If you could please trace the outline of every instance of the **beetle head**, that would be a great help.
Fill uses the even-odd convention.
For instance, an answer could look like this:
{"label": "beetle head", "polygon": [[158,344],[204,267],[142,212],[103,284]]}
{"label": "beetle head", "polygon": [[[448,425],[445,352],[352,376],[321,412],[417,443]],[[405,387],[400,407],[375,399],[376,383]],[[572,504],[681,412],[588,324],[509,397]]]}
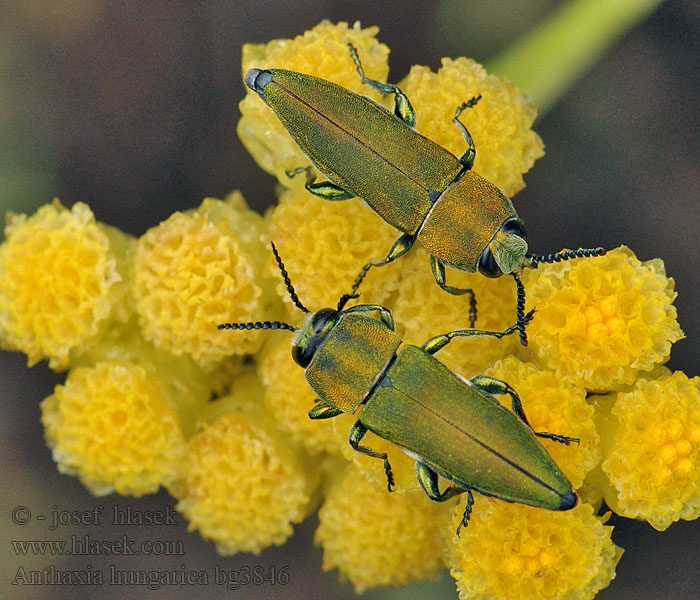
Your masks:
{"label": "beetle head", "polygon": [[221,330],[282,329],[296,332],[293,342],[292,356],[295,362],[304,368],[309,365],[317,349],[339,320],[345,305],[349,300],[359,297],[357,293],[343,294],[340,298],[336,309],[324,308],[312,314],[300,301],[292,285],[275,245],[271,243],[272,250],[291,299],[297,308],[306,314],[305,323],[298,329],[287,323],[276,321],[272,322],[224,323],[217,327]]}
{"label": "beetle head", "polygon": [[341,313],[338,311],[330,308],[320,309],[317,313],[308,314],[304,323],[295,336],[293,342],[292,356],[295,362],[300,366],[304,368],[309,365],[317,349],[338,321]]}
{"label": "beetle head", "polygon": [[481,273],[488,277],[498,277],[504,274],[511,274],[523,265],[527,251],[527,235],[523,223],[516,217],[512,217],[504,222],[479,257],[478,268]]}

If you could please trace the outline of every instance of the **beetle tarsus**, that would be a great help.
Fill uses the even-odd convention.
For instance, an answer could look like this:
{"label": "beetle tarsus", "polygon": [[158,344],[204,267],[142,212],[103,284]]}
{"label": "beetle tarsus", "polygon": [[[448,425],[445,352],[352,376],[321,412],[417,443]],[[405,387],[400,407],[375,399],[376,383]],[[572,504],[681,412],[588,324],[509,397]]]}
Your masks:
{"label": "beetle tarsus", "polygon": [[462,527],[466,527],[468,524],[472,510],[474,502],[473,496],[471,490],[467,490],[467,503],[462,519],[459,524],[456,531],[457,536],[459,537]]}
{"label": "beetle tarsus", "polygon": [[557,442],[562,443],[568,446],[572,442],[577,443],[575,444],[580,445],[580,439],[578,438],[569,437],[545,432],[535,432],[535,436],[539,437],[552,440]]}

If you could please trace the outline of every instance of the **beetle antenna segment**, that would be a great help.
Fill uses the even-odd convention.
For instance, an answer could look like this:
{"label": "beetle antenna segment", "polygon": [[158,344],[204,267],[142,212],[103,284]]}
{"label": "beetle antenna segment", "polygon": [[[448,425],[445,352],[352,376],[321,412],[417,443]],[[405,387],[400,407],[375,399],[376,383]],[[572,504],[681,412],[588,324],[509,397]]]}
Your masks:
{"label": "beetle antenna segment", "polygon": [[539,263],[551,263],[578,258],[602,256],[606,254],[606,249],[599,247],[594,249],[581,249],[545,255],[527,255],[526,257],[529,262],[529,266],[536,268]]}
{"label": "beetle antenna segment", "polygon": [[338,302],[337,309],[338,312],[342,311],[347,302],[352,299],[358,298],[361,295],[357,293],[352,293],[348,294],[343,294],[340,298]]}
{"label": "beetle antenna segment", "polygon": [[523,346],[527,346],[528,342],[525,327],[531,317],[530,313],[526,318],[525,311],[525,289],[516,271],[511,273],[516,283],[517,289],[516,320],[516,326],[519,332],[520,341]]}
{"label": "beetle antenna segment", "polygon": [[279,267],[289,294],[295,306],[307,314],[310,312],[300,301],[292,285],[287,272],[273,242],[271,243],[272,250]]}
{"label": "beetle antenna segment", "polygon": [[284,322],[275,321],[273,322],[267,321],[263,322],[259,322],[235,323],[226,323],[218,325],[216,329],[223,330],[228,329],[241,330],[278,329],[294,331],[298,329]]}

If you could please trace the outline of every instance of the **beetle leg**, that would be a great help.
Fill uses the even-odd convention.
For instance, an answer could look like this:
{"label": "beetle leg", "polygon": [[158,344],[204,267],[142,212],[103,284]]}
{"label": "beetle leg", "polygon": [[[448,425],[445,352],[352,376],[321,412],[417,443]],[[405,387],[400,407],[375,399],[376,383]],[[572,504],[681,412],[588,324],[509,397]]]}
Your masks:
{"label": "beetle leg", "polygon": [[329,181],[319,183],[315,183],[315,177],[312,172],[312,168],[309,166],[286,171],[286,175],[291,178],[302,172],[306,172],[306,180],[305,187],[310,193],[327,200],[335,201],[353,198],[354,194]]}
{"label": "beetle leg", "polygon": [[[462,329],[454,330],[445,334],[441,334],[425,341],[420,348],[431,354],[434,354],[448,344],[454,337],[488,336],[495,337],[499,339],[520,330],[517,323],[501,332],[497,332],[485,330],[469,329]],[[529,322],[534,312],[533,308],[525,317],[525,323]],[[479,376],[485,378],[489,381],[493,380],[502,384],[507,385],[499,380],[485,376]],[[478,384],[477,385],[490,393],[508,393],[499,391],[493,392]]]}
{"label": "beetle leg", "polygon": [[462,526],[467,526],[474,502],[471,490],[466,490],[457,486],[450,486],[441,493],[439,490],[437,473],[427,465],[419,461],[416,461],[416,472],[418,480],[425,492],[431,500],[442,502],[466,491],[467,493],[467,502],[464,513],[456,532],[459,537]]}
{"label": "beetle leg", "polygon": [[512,410],[521,421],[533,430],[535,436],[552,440],[568,445],[572,442],[579,444],[581,439],[544,432],[535,432],[528,420],[523,409],[521,401],[516,391],[510,385],[503,381],[489,376],[482,375],[474,377],[470,381],[475,385],[484,391],[490,394],[507,394],[511,396],[511,400]]}
{"label": "beetle leg", "polygon": [[518,329],[514,326],[502,332],[497,332],[485,330],[469,329],[462,329],[454,330],[445,334],[441,334],[429,339],[422,344],[421,348],[430,354],[434,354],[445,346],[456,337],[487,336],[495,337],[499,339],[512,333]]}
{"label": "beetle leg", "polygon": [[370,268],[374,266],[376,267],[383,266],[397,259],[410,250],[417,236],[406,233],[399,237],[393,245],[384,259],[377,261],[371,261],[364,266],[356,278],[351,291],[352,295],[356,292]]}
{"label": "beetle leg", "polygon": [[347,309],[345,313],[356,312],[365,312],[378,311],[380,315],[380,319],[390,330],[395,331],[395,326],[393,316],[390,310],[380,305],[357,305]]}
{"label": "beetle leg", "polygon": [[415,127],[415,113],[410,102],[405,94],[396,86],[392,84],[379,82],[366,77],[356,49],[352,44],[348,43],[351,57],[356,66],[361,79],[362,83],[370,86],[374,88],[384,95],[393,93],[395,97],[394,108],[394,114],[404,122],[411,127]]}
{"label": "beetle leg", "polygon": [[473,290],[468,288],[464,289],[446,285],[445,268],[443,264],[435,256],[430,255],[431,268],[435,279],[438,285],[444,290],[453,295],[458,295],[469,294],[470,299],[469,308],[469,315],[470,327],[474,327],[477,315],[476,304],[476,299]]}
{"label": "beetle leg", "polygon": [[480,93],[479,95],[460,105],[456,110],[453,118],[453,122],[461,131],[468,146],[467,150],[459,159],[466,169],[466,170],[470,170],[474,163],[476,153],[473,139],[465,126],[458,118],[464,109],[474,106],[481,97]]}
{"label": "beetle leg", "polygon": [[442,502],[449,500],[451,498],[464,492],[464,489],[454,485],[447,488],[442,492],[439,491],[438,480],[438,475],[434,470],[424,463],[420,461],[416,461],[415,468],[418,481],[428,497],[433,501]]}
{"label": "beetle leg", "polygon": [[360,441],[367,431],[367,428],[362,425],[358,419],[352,427],[349,434],[349,442],[353,449],[363,454],[373,457],[383,459],[385,472],[387,477],[388,485],[388,491],[392,492],[392,487],[394,484],[393,474],[392,473],[387,454],[374,451],[367,447],[358,445]]}
{"label": "beetle leg", "polygon": [[330,405],[317,399],[316,401],[317,403],[308,413],[309,419],[325,419],[334,417],[342,413],[341,410]]}

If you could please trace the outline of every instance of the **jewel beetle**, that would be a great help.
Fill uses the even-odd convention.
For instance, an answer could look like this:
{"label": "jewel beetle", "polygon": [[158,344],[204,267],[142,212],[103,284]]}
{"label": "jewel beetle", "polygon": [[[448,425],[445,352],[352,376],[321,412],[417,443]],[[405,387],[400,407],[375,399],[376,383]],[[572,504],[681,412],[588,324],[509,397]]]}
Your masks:
{"label": "jewel beetle", "polygon": [[525,266],[604,254],[603,248],[577,250],[541,256],[527,254],[526,229],[511,202],[498,187],[472,170],[476,152],[471,135],[458,118],[463,110],[476,104],[481,96],[477,96],[457,107],[453,120],[466,141],[467,151],[459,158],[415,130],[416,115],[408,98],[397,86],[366,78],[355,47],[347,44],[362,82],[385,94],[394,94],[394,113],[364,96],[356,94],[331,82],[308,75],[283,69],[250,69],[244,78],[245,84],[267,103],[314,166],[329,179],[316,183],[309,166],[287,172],[290,176],[306,171],[306,190],[327,200],[343,200],[358,196],[387,222],[402,232],[384,259],[371,261],[363,267],[352,288],[354,293],[370,267],[389,264],[407,252],[417,239],[429,252],[432,272],[437,283],[443,290],[456,295],[469,294],[469,321],[473,329],[476,318],[476,300],[472,290],[454,287],[446,283],[445,266],[468,272],[478,271],[488,277],[513,275],[517,286],[516,317],[521,343],[527,345],[525,329],[525,292],[517,273]]}
{"label": "jewel beetle", "polygon": [[[457,532],[467,525],[473,504],[472,490],[504,500],[554,510],[569,510],[577,504],[577,498],[570,484],[537,438],[545,438],[568,444],[579,439],[533,430],[527,419],[516,391],[504,381],[488,376],[478,376],[466,381],[432,356],[454,338],[484,335],[500,338],[516,331],[517,326],[498,332],[470,329],[458,329],[429,339],[422,346],[404,345],[395,330],[391,311],[383,306],[364,304],[345,308],[345,303],[358,294],[344,294],[335,309],[325,308],[312,314],[298,299],[278,252],[272,244],[273,251],[292,302],[308,316],[300,329],[279,321],[221,324],[218,329],[285,329],[295,332],[292,351],[293,360],[305,370],[305,378],[320,398],[308,414],[311,419],[332,418],[344,412],[358,416],[349,433],[349,444],[358,452],[383,460],[389,492],[395,484],[387,455],[359,444],[368,430],[402,449],[415,460],[418,481],[430,499],[441,502],[466,491],[467,504]],[[513,411],[507,409],[495,398],[495,394],[509,394]],[[439,491],[438,474],[454,484]],[[377,318],[368,313],[379,313]]]}

